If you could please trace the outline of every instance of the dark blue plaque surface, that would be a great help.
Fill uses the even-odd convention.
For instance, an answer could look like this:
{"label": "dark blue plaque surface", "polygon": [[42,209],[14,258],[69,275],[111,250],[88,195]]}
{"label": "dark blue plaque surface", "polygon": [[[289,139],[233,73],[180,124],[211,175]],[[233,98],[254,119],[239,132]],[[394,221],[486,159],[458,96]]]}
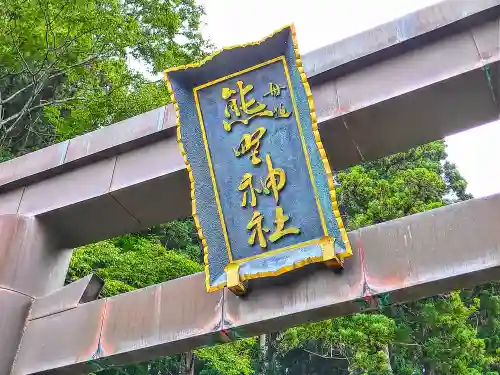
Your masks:
{"label": "dark blue plaque surface", "polygon": [[319,262],[341,266],[344,258],[352,254],[337,206],[332,175],[319,135],[311,92],[302,68],[294,36],[293,26],[288,26],[260,42],[223,50],[201,63],[171,69],[165,74],[177,115],[178,140],[190,175],[193,205],[193,215],[205,252],[207,291],[214,291],[227,286],[237,293],[243,290],[242,282],[251,278],[275,276],[310,263]]}

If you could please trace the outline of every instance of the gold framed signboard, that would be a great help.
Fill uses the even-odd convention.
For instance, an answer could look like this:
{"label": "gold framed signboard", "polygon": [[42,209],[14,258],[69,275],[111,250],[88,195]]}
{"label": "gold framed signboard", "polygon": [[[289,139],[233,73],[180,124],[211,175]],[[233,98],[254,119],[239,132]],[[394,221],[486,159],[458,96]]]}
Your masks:
{"label": "gold framed signboard", "polygon": [[236,294],[245,294],[247,280],[279,275],[312,263],[323,262],[332,267],[343,267],[344,259],[353,253],[336,202],[333,175],[319,133],[312,95],[299,55],[293,25],[280,29],[267,38],[255,43],[223,49],[200,63],[172,68],[164,73],[176,113],[178,141],[190,178],[193,217],[204,249],[204,255],[207,291],[215,291],[227,286]]}

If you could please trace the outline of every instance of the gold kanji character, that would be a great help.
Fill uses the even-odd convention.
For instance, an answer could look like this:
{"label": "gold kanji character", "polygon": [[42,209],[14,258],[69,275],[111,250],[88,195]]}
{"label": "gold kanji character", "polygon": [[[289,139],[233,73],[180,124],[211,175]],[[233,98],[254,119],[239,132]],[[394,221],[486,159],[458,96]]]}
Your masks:
{"label": "gold kanji character", "polygon": [[279,84],[271,83],[273,82],[269,83],[269,90],[265,95],[264,93],[264,97],[268,96],[277,97],[281,95],[281,90],[286,89],[286,86],[280,86]]}
{"label": "gold kanji character", "polygon": [[275,231],[269,236],[269,240],[274,243],[275,242],[284,236],[291,234],[300,234],[300,229],[296,227],[285,228],[285,223],[289,220],[289,216],[288,216],[283,213],[283,209],[279,206],[277,206],[275,212],[275,218],[274,222],[276,227]]}
{"label": "gold kanji character", "polygon": [[258,235],[259,244],[261,248],[267,248],[267,242],[263,232],[268,233],[270,229],[263,227],[262,223],[263,219],[263,215],[258,211],[254,211],[252,217],[247,226],[247,230],[252,231],[248,240],[249,245],[253,246],[255,242],[255,239]]}
{"label": "gold kanji character", "polygon": [[[253,183],[253,175],[250,173],[245,173],[243,177],[241,182],[238,187],[238,190],[243,192],[241,206],[246,207],[249,200],[251,207],[255,207],[257,203],[256,195],[255,193],[261,194],[261,190],[254,188]],[[251,196],[248,200],[248,193]]]}
{"label": "gold kanji character", "polygon": [[255,87],[251,84],[244,85],[243,81],[239,80],[237,84],[239,91],[241,104],[241,108],[246,114],[251,115],[260,112],[266,108],[266,104],[256,102],[254,98],[248,100],[244,97]]}
{"label": "gold kanji character", "polygon": [[267,176],[262,184],[264,189],[264,193],[268,194],[272,192],[277,205],[279,202],[279,193],[285,185],[286,181],[286,174],[282,168],[273,168],[271,157],[268,153],[266,156],[266,161],[268,169],[268,173]]}
{"label": "gold kanji character", "polygon": [[232,95],[236,93],[236,91],[229,88],[222,88],[222,98],[227,101],[224,112],[225,117],[229,119],[232,115],[231,116],[231,112],[237,117],[241,117],[241,113],[238,106],[237,99],[233,98],[231,98]]}
{"label": "gold kanji character", "polygon": [[275,107],[273,111],[274,118],[288,118],[291,114],[291,112],[288,112],[285,107],[283,103],[280,103],[280,105]]}
{"label": "gold kanji character", "polygon": [[[247,99],[247,95],[255,87],[251,84],[245,85],[240,79],[237,83],[239,95],[239,103],[237,98],[233,98],[233,95],[237,93],[237,91],[226,87],[222,88],[222,94],[221,92],[222,99],[227,101],[224,112],[226,119],[231,120],[234,114],[237,118],[236,120],[230,121],[223,120],[224,129],[229,132],[232,128],[232,125],[239,122],[245,125],[247,125],[252,118],[260,116],[272,117],[274,116],[273,111],[266,109],[266,104],[258,102],[253,98]],[[243,119],[241,111],[250,117],[244,118]]]}
{"label": "gold kanji character", "polygon": [[248,133],[243,135],[239,144],[237,148],[233,149],[236,156],[239,157],[251,151],[252,151],[251,161],[253,165],[257,165],[261,163],[262,160],[259,157],[260,145],[260,141],[266,132],[266,129],[263,127],[259,127],[256,131],[250,134]]}

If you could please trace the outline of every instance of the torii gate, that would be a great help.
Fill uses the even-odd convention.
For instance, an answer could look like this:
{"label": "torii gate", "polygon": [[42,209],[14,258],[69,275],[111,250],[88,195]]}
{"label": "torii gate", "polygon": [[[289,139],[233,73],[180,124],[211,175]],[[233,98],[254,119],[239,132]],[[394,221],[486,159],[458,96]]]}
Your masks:
{"label": "torii gate", "polygon": [[[323,268],[301,274],[277,279],[274,286],[256,290],[243,299],[225,291],[206,294],[203,274],[197,274],[106,299],[95,300],[102,285],[92,275],[62,288],[72,248],[189,215],[189,187],[184,165],[174,137],[174,112],[168,105],[111,126],[0,164],[0,375],[87,373],[101,366],[142,361],[193,349],[198,346],[226,341],[371,308],[362,298],[383,296],[396,303],[498,279],[500,264],[500,195],[465,202],[350,232],[354,253],[341,277]],[[336,171],[365,160],[371,160],[498,119],[499,114],[500,0],[447,1],[302,56],[314,94],[322,138]]]}

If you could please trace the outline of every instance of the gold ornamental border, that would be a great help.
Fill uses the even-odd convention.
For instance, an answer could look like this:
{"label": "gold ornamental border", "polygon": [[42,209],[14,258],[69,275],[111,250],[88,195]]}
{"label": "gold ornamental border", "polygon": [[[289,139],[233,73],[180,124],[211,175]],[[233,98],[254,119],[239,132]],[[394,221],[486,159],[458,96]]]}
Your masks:
{"label": "gold ornamental border", "polygon": [[[302,64],[296,38],[296,33],[294,25],[290,24],[280,28],[261,40],[232,46],[223,48],[202,60],[202,61],[171,68],[164,71],[164,77],[165,83],[170,93],[170,97],[175,110],[176,116],[177,140],[189,176],[191,193],[192,209],[192,215],[194,220],[198,235],[202,243],[204,255],[205,279],[206,288],[208,292],[214,292],[222,289],[227,285],[227,281],[214,286],[210,286],[210,273],[208,259],[208,244],[202,230],[197,213],[195,191],[195,184],[191,166],[189,162],[182,142],[181,135],[180,111],[170,82],[168,76],[168,72],[200,67],[224,51],[261,44],[286,28],[290,28],[296,63],[306,94],[309,106],[312,125],[312,130],[319,153],[325,169],[333,210],[340,232],[342,240],[345,244],[346,248],[345,252],[338,255],[341,260],[352,255],[352,249],[341,217],[336,198],[333,176],[321,139],[318,127],[314,103],[311,90]],[[283,267],[274,271],[269,271],[252,274],[246,274],[241,276],[241,281],[264,277],[277,276],[309,264],[323,261],[323,257],[309,257],[301,260],[291,265]],[[288,68],[285,62],[284,63],[286,72]],[[289,82],[290,87],[293,88]]]}

